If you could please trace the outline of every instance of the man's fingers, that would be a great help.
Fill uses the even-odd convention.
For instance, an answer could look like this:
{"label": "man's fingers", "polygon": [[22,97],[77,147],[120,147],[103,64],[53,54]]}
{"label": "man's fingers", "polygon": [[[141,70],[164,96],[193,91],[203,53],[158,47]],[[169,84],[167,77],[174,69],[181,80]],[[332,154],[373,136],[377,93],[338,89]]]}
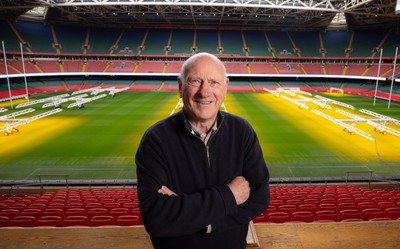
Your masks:
{"label": "man's fingers", "polygon": [[172,195],[178,196],[178,195],[167,187],[166,186],[162,186],[158,191],[158,193],[165,195],[171,196]]}

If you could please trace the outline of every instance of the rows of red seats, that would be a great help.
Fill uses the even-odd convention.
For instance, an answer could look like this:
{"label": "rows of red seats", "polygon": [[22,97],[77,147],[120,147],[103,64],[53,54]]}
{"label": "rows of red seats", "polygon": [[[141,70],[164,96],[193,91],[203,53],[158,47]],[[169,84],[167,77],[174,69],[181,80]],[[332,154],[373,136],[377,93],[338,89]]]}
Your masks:
{"label": "rows of red seats", "polygon": [[23,227],[27,227],[50,226],[54,227],[75,226],[103,226],[110,225],[123,226],[142,225],[143,223],[140,214],[138,203],[136,190],[132,189],[98,189],[82,190],[62,190],[54,192],[48,192],[42,195],[35,194],[27,195],[16,195],[9,197],[3,196],[0,199],[0,227],[10,226]]}
{"label": "rows of red seats", "polygon": [[279,187],[271,188],[271,200],[269,208],[253,221],[257,223],[262,222],[280,223],[291,222],[325,222],[366,221],[389,220],[396,220],[400,219],[400,191],[396,190],[370,189],[362,188],[358,188],[354,186],[308,186],[300,187]]}
{"label": "rows of red seats", "polygon": [[[44,193],[43,195],[36,194],[7,196],[0,196],[0,227],[25,227],[48,226],[56,227],[77,226],[122,226],[143,225],[139,209],[136,189],[109,189],[94,189],[62,190]],[[306,186],[302,187],[296,186],[286,187],[271,187],[271,200],[269,208],[253,220],[257,223],[265,222],[272,223],[301,222],[328,222],[391,220],[400,220],[400,191],[396,190],[368,189],[351,186]]]}

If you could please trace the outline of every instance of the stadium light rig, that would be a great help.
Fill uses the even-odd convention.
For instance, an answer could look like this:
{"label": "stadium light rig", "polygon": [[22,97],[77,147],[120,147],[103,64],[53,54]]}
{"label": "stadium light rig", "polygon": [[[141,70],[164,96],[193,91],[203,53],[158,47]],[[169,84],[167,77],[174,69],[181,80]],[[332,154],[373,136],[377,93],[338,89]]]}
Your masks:
{"label": "stadium light rig", "polygon": [[63,98],[70,96],[68,93],[64,93],[66,94],[63,94],[55,96],[42,99],[32,101],[28,102],[25,102],[17,105],[16,108],[19,108],[28,106],[40,103],[48,102]]}
{"label": "stadium light rig", "polygon": [[296,100],[294,100],[284,95],[281,95],[280,97],[291,102],[295,104],[301,109],[307,109],[308,111],[309,107],[307,105],[300,101]]}
{"label": "stadium light rig", "polygon": [[363,131],[359,129],[354,127],[354,122],[353,125],[350,125],[340,120],[334,118],[322,112],[315,109],[313,109],[310,111],[326,119],[331,121],[336,124],[342,126],[344,131],[349,133],[350,134],[357,134],[373,142],[376,142],[372,135]]}
{"label": "stadium light rig", "polygon": [[110,96],[114,97],[116,93],[122,92],[127,90],[131,87],[123,87],[125,88],[118,89],[112,88],[114,89],[110,89],[109,96]]}
{"label": "stadium light rig", "polygon": [[[352,118],[355,120],[351,120],[347,122],[363,122],[369,125],[374,127],[374,131],[379,132],[383,134],[389,133],[394,135],[396,136],[400,136],[400,131],[398,131],[389,127],[385,126],[387,120],[383,119],[373,120],[366,119],[354,114],[349,113],[345,111],[339,109],[335,111]],[[384,122],[384,124],[376,123],[378,122]]]}
{"label": "stadium light rig", "polygon": [[378,118],[383,119],[383,120],[400,126],[400,121],[398,120],[387,116],[364,109],[360,109],[362,110],[358,110],[361,112]]}
{"label": "stadium light rig", "polygon": [[279,92],[275,90],[270,90],[266,88],[263,88],[263,90],[276,96],[277,98],[279,96]]}
{"label": "stadium light rig", "polygon": [[[20,131],[16,128],[16,127],[20,126],[41,118],[46,117],[59,112],[63,110],[59,108],[54,110],[53,110],[35,115],[29,118],[25,119],[8,120],[2,121],[6,123],[5,124],[4,126],[0,127],[0,132],[5,132],[6,137],[12,133]],[[35,109],[31,108],[14,113],[8,115],[11,115],[8,117],[13,117],[21,115],[35,111]],[[1,116],[0,119],[2,118]]]}
{"label": "stadium light rig", "polygon": [[62,103],[64,103],[70,101],[75,101],[77,100],[88,96],[88,94],[84,93],[86,94],[81,94],[73,97],[65,98],[58,98],[53,100],[52,102],[44,104],[42,107],[42,108],[46,108],[52,106],[54,106],[56,108],[60,108]]}
{"label": "stadium light rig", "polygon": [[86,92],[92,92],[96,89],[98,89],[101,87],[99,86],[97,87],[96,87],[85,89],[80,90],[72,92],[71,95],[75,95]]}
{"label": "stadium light rig", "polygon": [[317,98],[333,104],[345,107],[346,108],[354,110],[355,108],[351,105],[337,101],[318,95],[315,95],[315,98]]}
{"label": "stadium light rig", "polygon": [[69,104],[67,108],[70,109],[70,108],[78,106],[78,108],[84,107],[83,106],[83,104],[99,99],[108,96],[105,94],[101,94],[94,97],[88,98],[81,98],[77,100],[77,102]]}
{"label": "stadium light rig", "polygon": [[326,102],[322,100],[321,101],[309,98],[304,96],[298,95],[298,97],[307,102],[310,102],[318,105],[320,108],[325,109],[330,109],[331,111],[332,107],[330,105],[326,104]]}
{"label": "stadium light rig", "polygon": [[30,113],[35,111],[35,109],[31,108],[27,108],[29,109],[26,109],[12,113],[6,115],[0,116],[0,121],[3,121],[4,120],[8,122],[9,122],[11,118],[12,119],[18,116],[24,115],[25,114]]}

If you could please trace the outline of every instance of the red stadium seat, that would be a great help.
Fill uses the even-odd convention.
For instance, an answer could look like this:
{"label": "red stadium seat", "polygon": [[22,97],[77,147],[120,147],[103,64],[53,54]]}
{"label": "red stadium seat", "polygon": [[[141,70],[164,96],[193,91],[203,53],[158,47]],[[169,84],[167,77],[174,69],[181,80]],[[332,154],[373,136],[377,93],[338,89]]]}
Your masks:
{"label": "red stadium seat", "polygon": [[90,226],[110,226],[115,225],[115,222],[113,216],[107,215],[99,215],[97,216],[93,216],[92,219],[91,217],[89,222]]}
{"label": "red stadium seat", "polygon": [[0,227],[7,227],[8,225],[8,221],[9,223],[10,218],[6,216],[0,216]]}
{"label": "red stadium seat", "polygon": [[83,208],[70,208],[66,209],[64,213],[65,217],[72,216],[86,216],[87,214],[86,215],[86,210]]}
{"label": "red stadium seat", "polygon": [[358,222],[365,221],[363,219],[355,218],[348,218],[350,219],[345,219],[339,221],[341,222]]}
{"label": "red stadium seat", "polygon": [[386,208],[395,207],[396,207],[396,204],[390,201],[381,201],[383,202],[379,202],[378,201],[377,206],[380,208],[384,211]]}
{"label": "red stadium seat", "polygon": [[267,222],[280,223],[289,222],[290,220],[290,215],[286,212],[272,212],[267,215],[266,220]]}
{"label": "red stadium seat", "polygon": [[93,216],[104,215],[108,215],[108,210],[104,208],[92,208],[88,210],[87,211],[87,215],[90,220]]}
{"label": "red stadium seat", "polygon": [[339,210],[337,221],[341,221],[351,219],[361,219],[362,221],[362,213],[357,210],[341,210],[340,212]]}
{"label": "red stadium seat", "polygon": [[142,225],[142,224],[139,217],[132,215],[123,215],[118,217],[115,222],[115,225],[122,226],[129,226]]}
{"label": "red stadium seat", "polygon": [[122,205],[119,203],[114,202],[110,202],[108,203],[104,203],[103,206],[105,208],[109,211],[114,208],[118,208]]}
{"label": "red stadium seat", "polygon": [[283,205],[278,206],[278,210],[281,212],[287,212],[290,216],[293,212],[297,211],[297,207],[294,205],[285,204]]}
{"label": "red stadium seat", "polygon": [[16,216],[8,221],[8,226],[25,227],[32,227],[34,226],[36,222],[36,218],[33,216]]}
{"label": "red stadium seat", "polygon": [[352,203],[339,203],[337,206],[337,211],[339,212],[343,210],[358,210],[358,208],[356,204]]}
{"label": "red stadium seat", "polygon": [[391,208],[386,208],[385,211],[385,217],[390,218],[390,219],[395,220],[400,218],[400,207],[389,207]]}
{"label": "red stadium seat", "polygon": [[266,220],[264,216],[265,215],[260,215],[256,217],[253,219],[254,224],[255,223],[259,223],[267,221]]}
{"label": "red stadium seat", "polygon": [[362,202],[358,203],[358,209],[361,211],[365,209],[373,208],[377,208],[377,206],[374,202],[370,201],[368,202]]}
{"label": "red stadium seat", "polygon": [[6,216],[11,219],[12,218],[16,216],[20,213],[20,211],[16,209],[2,209],[4,210],[0,210],[0,216]]}
{"label": "red stadium seat", "polygon": [[325,220],[337,221],[337,215],[336,211],[332,210],[320,210],[315,213],[314,221]]}
{"label": "red stadium seat", "polygon": [[74,226],[89,226],[89,220],[87,216],[77,215],[75,216],[67,216],[64,220],[64,225],[65,227]]}
{"label": "red stadium seat", "polygon": [[318,207],[314,204],[308,203],[310,204],[302,204],[298,206],[298,211],[309,211],[313,213],[315,213],[317,211]]}
{"label": "red stadium seat", "polygon": [[40,209],[36,209],[28,208],[24,210],[19,213],[19,215],[26,216],[32,216],[36,218],[36,219],[40,217],[42,212]]}
{"label": "red stadium seat", "polygon": [[109,215],[113,216],[115,220],[118,216],[124,215],[128,215],[130,212],[128,208],[113,208],[109,211]]}
{"label": "red stadium seat", "polygon": [[40,218],[36,220],[35,226],[41,226],[58,227],[63,227],[63,218],[58,216],[41,216]]}
{"label": "red stadium seat", "polygon": [[379,208],[367,208],[362,210],[362,218],[366,221],[368,221],[374,218],[384,218],[384,211],[383,211]]}
{"label": "red stadium seat", "polygon": [[323,204],[319,204],[318,207],[318,211],[327,210],[331,210],[336,212],[337,210],[337,206],[335,204],[329,203],[325,203]]}
{"label": "red stadium seat", "polygon": [[297,212],[293,212],[291,216],[291,221],[296,221],[309,222],[313,222],[314,220],[314,216],[313,212],[309,211],[295,211]]}
{"label": "red stadium seat", "polygon": [[63,209],[47,208],[42,212],[41,216],[58,216],[62,218],[64,218],[64,213]]}

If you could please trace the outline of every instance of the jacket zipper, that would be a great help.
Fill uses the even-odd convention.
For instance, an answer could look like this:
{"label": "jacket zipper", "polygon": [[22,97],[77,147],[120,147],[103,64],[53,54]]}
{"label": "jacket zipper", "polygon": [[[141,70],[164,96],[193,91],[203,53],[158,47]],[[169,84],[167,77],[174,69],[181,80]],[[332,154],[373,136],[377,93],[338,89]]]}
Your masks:
{"label": "jacket zipper", "polygon": [[209,151],[209,147],[207,143],[206,147],[206,151],[208,162],[208,168],[211,168],[211,163]]}

